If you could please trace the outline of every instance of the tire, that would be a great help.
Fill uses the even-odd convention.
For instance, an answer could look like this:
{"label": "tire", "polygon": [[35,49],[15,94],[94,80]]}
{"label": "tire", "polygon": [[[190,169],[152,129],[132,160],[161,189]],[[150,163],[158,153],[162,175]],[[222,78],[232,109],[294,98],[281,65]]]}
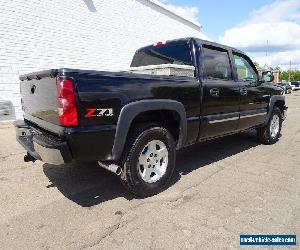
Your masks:
{"label": "tire", "polygon": [[171,178],[175,167],[176,147],[172,134],[165,128],[158,125],[146,125],[137,128],[130,134],[126,149],[125,155],[123,157],[123,170],[121,176],[121,180],[126,189],[140,197],[147,197],[152,196],[164,190]]}
{"label": "tire", "polygon": [[275,143],[278,141],[280,134],[283,120],[281,110],[277,107],[275,106],[272,111],[270,118],[266,126],[262,127],[257,129],[259,141],[264,144],[270,145]]}

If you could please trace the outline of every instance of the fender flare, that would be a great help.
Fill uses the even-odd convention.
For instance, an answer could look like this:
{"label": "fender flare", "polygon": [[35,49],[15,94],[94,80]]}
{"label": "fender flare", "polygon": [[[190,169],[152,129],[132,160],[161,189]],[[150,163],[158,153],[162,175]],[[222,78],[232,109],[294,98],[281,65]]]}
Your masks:
{"label": "fender flare", "polygon": [[187,123],[186,112],[183,104],[175,100],[155,99],[145,100],[137,101],[130,103],[126,105],[121,109],[117,124],[114,142],[112,150],[112,160],[118,161],[121,157],[124,149],[130,127],[135,117],[145,111],[166,110],[173,111],[177,112],[180,118],[180,125],[179,138],[177,146],[178,149],[184,146],[187,136]]}
{"label": "fender flare", "polygon": [[279,101],[283,101],[285,104],[285,96],[281,95],[273,95],[275,96],[271,96],[268,107],[268,111],[266,112],[268,112],[265,120],[264,125],[268,123],[269,120],[273,109],[276,102]]}

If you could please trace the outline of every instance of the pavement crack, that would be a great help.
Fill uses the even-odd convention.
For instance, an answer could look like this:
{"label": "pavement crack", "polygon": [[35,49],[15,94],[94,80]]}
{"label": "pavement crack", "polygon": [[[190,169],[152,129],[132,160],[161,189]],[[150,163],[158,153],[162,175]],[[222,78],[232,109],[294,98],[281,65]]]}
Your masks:
{"label": "pavement crack", "polygon": [[123,213],[118,213],[118,214],[120,217],[118,222],[112,226],[110,226],[107,230],[107,232],[103,234],[100,238],[90,244],[82,246],[83,249],[90,248],[98,245],[104,240],[109,237],[115,232],[121,228],[123,227],[122,222],[122,220],[125,214]]}
{"label": "pavement crack", "polygon": [[90,248],[100,244],[102,241],[108,237],[109,237],[116,231],[120,228],[120,226],[121,222],[118,222],[118,223],[108,228],[107,232],[103,235],[97,240],[90,244],[82,246],[83,249]]}

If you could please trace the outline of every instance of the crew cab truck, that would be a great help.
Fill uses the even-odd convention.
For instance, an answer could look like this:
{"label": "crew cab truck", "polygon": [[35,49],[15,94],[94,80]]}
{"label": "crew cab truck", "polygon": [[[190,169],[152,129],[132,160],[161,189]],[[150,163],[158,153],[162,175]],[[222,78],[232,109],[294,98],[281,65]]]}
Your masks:
{"label": "crew cab truck", "polygon": [[137,195],[144,197],[156,194],[165,188],[172,175],[175,165],[176,150],[203,141],[240,132],[252,128],[257,129],[258,139],[265,144],[273,144],[279,139],[282,123],[286,115],[285,97],[282,89],[269,83],[273,78],[269,71],[260,78],[252,61],[242,51],[215,43],[194,38],[186,38],[164,42],[160,42],[137,50],[130,65],[134,69],[151,65],[180,65],[194,68],[192,74],[184,75],[171,74],[167,75],[148,74],[129,71],[123,72],[114,72],[82,70],[62,68],[43,71],[20,76],[20,85],[24,120],[15,121],[17,139],[26,150],[25,161],[40,160],[47,163],[58,165],[75,161],[98,162],[100,166],[117,174],[126,188]]}

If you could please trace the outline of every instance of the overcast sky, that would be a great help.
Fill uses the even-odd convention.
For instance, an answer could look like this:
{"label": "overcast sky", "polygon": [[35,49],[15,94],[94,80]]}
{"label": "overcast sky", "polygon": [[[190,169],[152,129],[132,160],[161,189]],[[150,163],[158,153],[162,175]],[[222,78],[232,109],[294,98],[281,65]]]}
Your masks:
{"label": "overcast sky", "polygon": [[289,61],[292,60],[292,67],[300,70],[300,0],[243,0],[192,0],[188,1],[182,0],[159,0],[170,7],[176,12],[203,25],[202,31],[207,38],[213,41],[235,47],[247,52],[250,57],[262,65],[279,66],[285,69],[289,67]]}

